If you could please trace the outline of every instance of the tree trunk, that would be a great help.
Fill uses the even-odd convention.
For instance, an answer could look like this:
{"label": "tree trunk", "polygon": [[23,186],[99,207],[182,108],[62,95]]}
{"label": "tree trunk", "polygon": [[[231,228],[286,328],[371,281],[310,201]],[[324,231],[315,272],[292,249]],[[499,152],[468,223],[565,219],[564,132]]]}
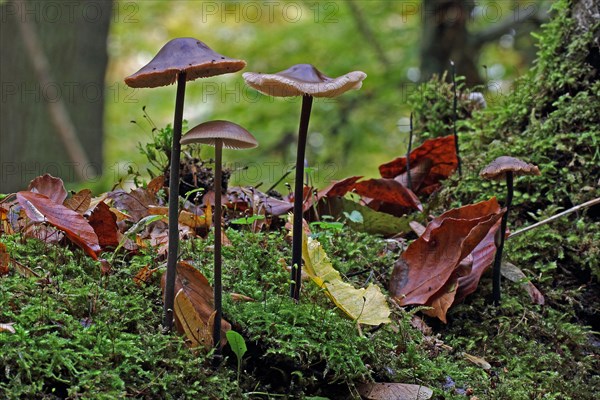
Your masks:
{"label": "tree trunk", "polygon": [[93,177],[101,171],[102,157],[104,90],[104,77],[108,59],[106,45],[112,9],[111,0],[51,1],[13,0],[0,5],[0,47],[2,51],[0,74],[1,87],[0,150],[0,194],[26,188],[29,181],[38,175],[49,173],[70,182]]}

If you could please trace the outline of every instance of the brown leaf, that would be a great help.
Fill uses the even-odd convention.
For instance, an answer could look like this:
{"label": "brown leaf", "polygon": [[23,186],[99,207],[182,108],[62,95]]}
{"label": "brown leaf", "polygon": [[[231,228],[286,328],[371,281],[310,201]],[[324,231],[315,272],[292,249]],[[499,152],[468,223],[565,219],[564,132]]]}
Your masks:
{"label": "brown leaf", "polygon": [[[354,190],[360,195],[367,198],[372,199],[378,202],[378,206],[374,207],[369,203],[370,207],[376,210],[383,208],[385,203],[396,206],[422,211],[423,209],[419,200],[415,194],[400,183],[392,179],[371,179],[355,183]],[[391,214],[399,216],[396,212]]]}
{"label": "brown leaf", "polygon": [[155,205],[155,199],[153,195],[142,189],[137,188],[128,193],[122,190],[119,190],[108,193],[107,196],[113,200],[113,206],[122,211],[124,211],[132,218],[133,222],[136,222],[149,214],[148,209],[150,205]]}
{"label": "brown leaf", "polygon": [[94,259],[98,259],[96,253],[100,251],[100,247],[97,236],[93,229],[85,218],[76,212],[67,208],[61,204],[57,204],[44,195],[25,191],[16,193],[19,204],[22,206],[29,218],[37,222],[47,222],[56,228],[64,232],[67,237],[73,242],[79,246],[89,255]]}
{"label": "brown leaf", "polygon": [[241,294],[235,293],[230,293],[230,294],[232,301],[237,302],[252,302],[256,301],[256,300],[252,298]]}
{"label": "brown leaf", "polygon": [[89,218],[89,223],[92,227],[98,238],[100,246],[104,249],[108,247],[117,248],[119,241],[117,233],[118,229],[116,222],[117,218],[116,215],[111,212],[109,207],[104,202],[100,202],[93,210]]}
{"label": "brown leaf", "polygon": [[542,293],[536,288],[534,284],[530,282],[524,273],[517,267],[513,264],[508,262],[504,262],[501,266],[501,270],[502,276],[513,282],[520,283],[527,291],[533,304],[544,305],[545,303],[545,299]]}
{"label": "brown leaf", "polygon": [[[410,160],[411,170],[419,168],[426,170],[428,169],[427,175],[423,178],[418,188],[415,188],[417,194],[428,194],[434,191],[441,180],[445,179],[451,175],[457,167],[454,136],[450,135],[448,136],[426,140],[422,145],[414,149],[410,154]],[[394,178],[406,172],[406,157],[399,157],[379,167],[380,173],[383,178]],[[430,160],[431,164],[430,168],[424,168],[428,167],[426,159]]]}
{"label": "brown leaf", "polygon": [[154,196],[164,187],[165,179],[164,175],[159,175],[153,179],[148,183],[147,188],[148,193]]}
{"label": "brown leaf", "polygon": [[[177,265],[177,272],[175,286],[175,293],[182,289],[187,297],[192,303],[201,320],[208,323],[214,311],[214,299],[213,290],[205,276],[190,264],[186,262],[179,262]],[[221,325],[222,338],[226,338],[225,333],[231,329],[231,325],[223,319]],[[175,313],[175,322],[179,332],[184,333],[182,322]],[[162,275],[161,283],[164,293],[166,274]],[[222,340],[224,346],[226,341]]]}
{"label": "brown leaf", "polygon": [[[400,305],[415,304],[425,304],[442,289],[438,296],[443,295],[447,296],[443,304],[436,304],[440,307],[436,316],[444,315],[447,308],[448,296],[455,296],[456,285],[449,279],[454,275],[456,278],[461,261],[467,257],[498,221],[503,213],[494,197],[488,201],[450,211],[435,219],[427,226],[425,232],[409,246],[396,263],[390,281],[390,293],[396,298]],[[441,302],[438,297],[431,300]]]}
{"label": "brown leaf", "polygon": [[158,269],[159,268],[150,269],[150,265],[147,265],[142,268],[141,268],[133,279],[135,284],[139,286],[140,286],[144,283],[148,283],[151,277]]}
{"label": "brown leaf", "polygon": [[181,328],[188,340],[190,348],[195,348],[201,346],[208,350],[213,347],[212,332],[212,328],[214,324],[214,317],[216,311],[211,314],[207,320],[203,319],[199,314],[193,303],[182,288],[175,295],[174,308],[174,313],[176,317],[180,322]]}
{"label": "brown leaf", "polygon": [[91,196],[92,192],[88,189],[83,189],[69,198],[64,201],[63,205],[72,210],[77,212],[82,215],[87,211],[91,204]]}
{"label": "brown leaf", "polygon": [[0,276],[2,276],[8,274],[9,270],[10,260],[10,256],[7,251],[6,245],[0,242]]}
{"label": "brown leaf", "polygon": [[59,178],[54,177],[46,173],[45,175],[37,177],[31,181],[28,187],[28,191],[44,195],[50,199],[55,203],[62,204],[67,197],[68,194],[64,186],[63,181]]}
{"label": "brown leaf", "polygon": [[357,388],[360,395],[366,399],[371,400],[426,400],[431,398],[433,394],[432,390],[424,386],[412,384],[392,383],[366,383],[358,386]]}

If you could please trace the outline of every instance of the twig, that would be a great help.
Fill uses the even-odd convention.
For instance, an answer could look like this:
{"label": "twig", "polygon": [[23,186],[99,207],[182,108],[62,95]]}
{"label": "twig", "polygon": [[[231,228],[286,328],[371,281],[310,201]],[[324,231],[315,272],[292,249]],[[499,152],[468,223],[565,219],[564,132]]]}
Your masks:
{"label": "twig", "polygon": [[571,208],[555,215],[544,220],[514,232],[508,237],[509,239],[546,224],[562,217],[569,214],[584,208],[590,207],[597,204],[600,204],[600,197],[595,199],[594,199]]}
{"label": "twig", "polygon": [[[82,171],[92,171],[95,173],[94,169],[88,169],[91,164],[83,147],[79,140],[74,126],[71,120],[63,100],[60,98],[56,101],[46,103],[51,120],[56,130],[56,132],[64,146],[68,156],[79,168],[75,168],[75,174],[79,180],[85,180],[94,177],[86,174]],[[48,87],[53,81],[50,71],[50,65],[41,45],[33,24],[28,17],[24,15],[24,11],[27,7],[27,2],[24,0],[15,0],[21,4],[16,7],[19,30],[25,44],[26,52],[32,63],[36,77],[42,87]]]}

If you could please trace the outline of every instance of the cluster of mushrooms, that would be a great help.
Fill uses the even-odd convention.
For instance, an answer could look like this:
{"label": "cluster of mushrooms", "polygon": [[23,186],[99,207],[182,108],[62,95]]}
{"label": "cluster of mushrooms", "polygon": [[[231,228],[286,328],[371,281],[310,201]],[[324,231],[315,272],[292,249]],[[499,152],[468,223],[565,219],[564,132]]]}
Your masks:
{"label": "cluster of mushrooms", "polygon": [[[163,326],[167,332],[172,329],[174,318],[175,283],[179,236],[178,225],[178,203],[181,144],[207,144],[215,147],[214,234],[214,300],[215,314],[213,332],[213,342],[217,352],[221,345],[222,329],[221,237],[222,221],[222,148],[241,149],[257,147],[258,143],[252,134],[242,127],[232,122],[220,120],[201,123],[190,130],[182,137],[182,123],[186,82],[223,74],[236,72],[247,66],[245,61],[226,57],[210,49],[205,43],[193,38],[176,38],[165,44],[151,61],[137,72],[124,80],[127,85],[134,88],[150,88],[170,85],[177,82],[177,89],[173,128],[173,138],[169,173],[168,250],[164,305]],[[249,86],[266,95],[277,97],[302,96],[302,106],[300,118],[295,175],[292,242],[291,297],[298,302],[301,283],[302,251],[302,217],[304,190],[303,180],[305,151],[313,97],[335,97],[353,89],[359,89],[367,74],[358,70],[335,78],[326,76],[310,64],[298,64],[280,72],[269,74],[248,72],[242,75]],[[504,176],[512,182],[512,172],[503,172]],[[503,232],[507,226],[503,220]],[[501,244],[498,251],[501,258]]]}

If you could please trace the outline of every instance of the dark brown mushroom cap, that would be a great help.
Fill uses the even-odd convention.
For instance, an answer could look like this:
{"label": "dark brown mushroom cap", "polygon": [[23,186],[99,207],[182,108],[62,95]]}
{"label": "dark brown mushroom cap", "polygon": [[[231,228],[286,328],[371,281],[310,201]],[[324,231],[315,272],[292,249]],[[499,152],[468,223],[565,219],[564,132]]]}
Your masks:
{"label": "dark brown mushroom cap", "polygon": [[257,147],[258,143],[254,136],[244,128],[232,122],[220,120],[215,120],[199,124],[187,132],[181,139],[181,144],[187,144],[200,143],[214,146],[216,139],[223,139],[223,147],[233,149],[245,149]]}
{"label": "dark brown mushroom cap", "polygon": [[361,88],[362,82],[367,76],[363,71],[354,71],[338,77],[332,78],[325,75],[318,70],[311,64],[297,64],[285,70],[272,74],[268,74],[249,72],[243,74],[244,79],[249,86],[267,95],[279,97],[286,97],[308,95],[315,97],[335,97],[340,95],[349,90]]}
{"label": "dark brown mushroom cap", "polygon": [[228,58],[210,49],[205,43],[193,38],[176,38],[164,45],[150,62],[134,74],[124,79],[127,85],[134,88],[148,88],[171,85],[176,81],[178,72],[186,71],[186,81],[239,71],[247,65],[245,61]]}
{"label": "dark brown mushroom cap", "polygon": [[494,180],[500,180],[505,178],[507,172],[511,172],[515,175],[540,175],[540,172],[537,166],[525,162],[517,158],[506,156],[501,156],[493,161],[480,172],[480,176],[485,179]]}

